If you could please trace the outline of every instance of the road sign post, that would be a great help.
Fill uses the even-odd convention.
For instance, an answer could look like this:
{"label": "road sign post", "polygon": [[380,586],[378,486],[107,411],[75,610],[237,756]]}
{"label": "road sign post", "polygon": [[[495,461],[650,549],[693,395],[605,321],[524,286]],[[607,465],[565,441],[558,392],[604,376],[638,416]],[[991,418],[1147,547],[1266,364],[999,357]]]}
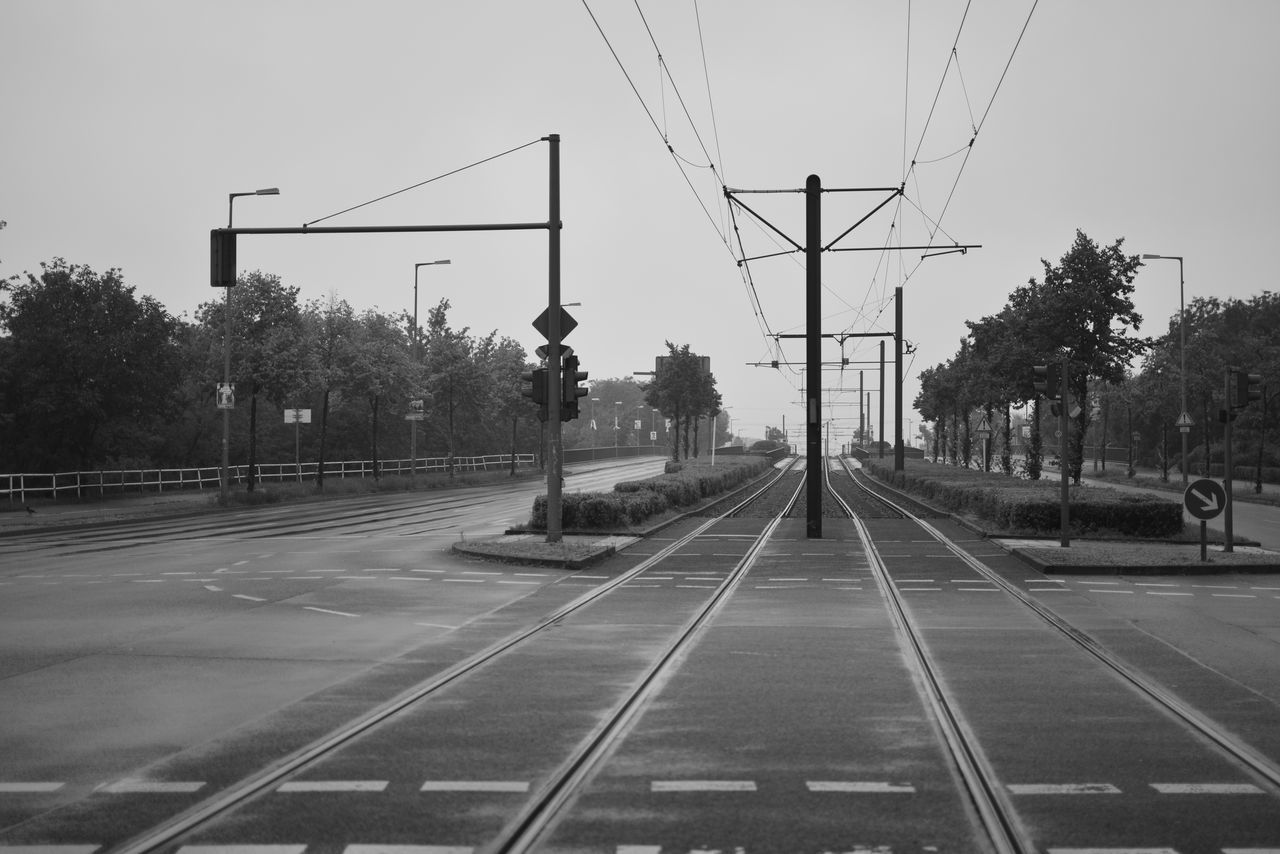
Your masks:
{"label": "road sign post", "polygon": [[1223,486],[1213,480],[1202,478],[1189,484],[1184,493],[1184,506],[1189,514],[1200,521],[1200,561],[1207,561],[1207,521],[1217,517],[1223,510],[1227,503],[1227,494]]}

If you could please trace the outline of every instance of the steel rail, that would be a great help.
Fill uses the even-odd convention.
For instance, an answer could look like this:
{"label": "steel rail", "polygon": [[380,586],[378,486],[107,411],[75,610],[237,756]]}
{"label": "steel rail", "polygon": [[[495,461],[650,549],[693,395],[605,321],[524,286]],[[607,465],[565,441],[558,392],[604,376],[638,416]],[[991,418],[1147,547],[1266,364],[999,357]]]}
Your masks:
{"label": "steel rail", "polygon": [[[696,538],[728,514],[708,520],[628,571],[561,606],[531,625],[517,631],[401,693],[348,723],[149,829],[107,849],[103,854],[146,854],[171,843],[264,793],[280,782],[303,771],[357,737],[366,733],[434,693],[492,662],[504,653],[551,627],[561,620],[635,578]],[[751,502],[781,480],[790,469],[789,464],[728,512],[733,512]]]}
{"label": "steel rail", "polygon": [[[777,527],[795,505],[804,486],[803,477],[783,510],[772,519],[707,601],[685,624],[665,649],[620,702],[578,746],[494,843],[482,849],[487,854],[525,854],[541,842],[563,810],[594,771],[622,738],[653,696],[665,682],[665,677],[686,650],[720,610],[757,560]],[[729,512],[711,520],[711,524],[721,522],[763,493],[763,489]]]}
{"label": "steel rail", "polygon": [[1182,721],[1199,735],[1248,770],[1275,793],[1280,796],[1280,767],[1268,757],[1229,733],[1225,729],[1155,681],[1125,663],[1089,634],[1073,626],[1049,608],[1006,580],[960,547],[931,524],[858,481],[849,471],[851,478],[860,488],[913,521],[976,572],[1014,598],[1124,680],[1159,708],[1169,712]]}
{"label": "steel rail", "polygon": [[942,733],[944,745],[963,782],[977,816],[995,851],[1001,854],[1029,854],[1038,850],[1034,842],[1017,821],[1017,813],[998,782],[998,778],[955,704],[950,700],[923,640],[913,626],[901,597],[865,524],[830,484],[830,467],[823,465],[827,489],[852,520],[863,544],[863,548],[893,621],[910,654],[909,659],[919,677],[917,684]]}

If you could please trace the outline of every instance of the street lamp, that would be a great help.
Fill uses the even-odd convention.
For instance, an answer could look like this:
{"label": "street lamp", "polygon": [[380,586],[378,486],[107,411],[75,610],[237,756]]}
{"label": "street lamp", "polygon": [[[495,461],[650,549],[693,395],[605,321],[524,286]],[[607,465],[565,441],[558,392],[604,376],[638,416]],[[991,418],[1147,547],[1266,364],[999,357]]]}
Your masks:
{"label": "street lamp", "polygon": [[1176,260],[1179,266],[1180,276],[1180,374],[1181,410],[1176,423],[1181,435],[1181,449],[1182,453],[1181,466],[1182,483],[1185,489],[1188,483],[1188,436],[1193,423],[1187,409],[1186,384],[1185,306],[1184,295],[1183,256],[1170,256],[1146,253],[1140,257],[1144,260],[1162,259],[1167,260]]}
{"label": "street lamp", "polygon": [[[225,505],[229,500],[229,448],[230,412],[235,400],[230,394],[230,356],[232,325],[231,297],[232,293],[232,286],[229,282],[226,289],[224,347],[224,374],[223,385],[227,392],[229,405],[219,404],[223,410],[222,458],[220,474],[220,500]],[[228,229],[233,227],[234,199],[241,196],[258,195],[279,195],[279,188],[272,187],[247,192],[229,193],[229,202]]]}
{"label": "street lamp", "polygon": [[619,411],[618,407],[622,406],[622,401],[615,401],[615,414],[614,435],[615,457],[617,456],[616,450],[618,446],[619,420]]}
{"label": "street lamp", "polygon": [[420,342],[418,320],[418,271],[421,266],[442,265],[447,265],[451,264],[451,259],[442,259],[431,262],[423,262],[415,263],[414,288],[413,336],[414,353],[415,359],[420,355],[419,348]]}

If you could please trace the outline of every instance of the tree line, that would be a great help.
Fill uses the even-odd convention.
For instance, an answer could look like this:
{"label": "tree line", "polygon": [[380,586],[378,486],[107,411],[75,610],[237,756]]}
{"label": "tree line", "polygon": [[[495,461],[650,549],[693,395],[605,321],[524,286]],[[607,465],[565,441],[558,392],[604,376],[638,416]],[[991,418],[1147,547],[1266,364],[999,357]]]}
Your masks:
{"label": "tree line", "polygon": [[[448,299],[438,301],[418,329],[408,312],[359,311],[335,295],[303,302],[298,289],[261,270],[242,274],[226,299],[221,295],[199,305],[191,319],[175,317],[151,296],[138,296],[117,268],[101,273],[59,258],[41,265],[40,271],[0,281],[0,466],[2,472],[211,467],[221,462],[222,416],[214,401],[224,374],[224,346],[230,329],[230,376],[237,400],[231,415],[229,456],[233,465],[247,465],[252,479],[256,463],[292,461],[296,427],[284,424],[284,410],[311,409],[311,424],[298,427],[299,457],[305,462],[363,459],[408,458],[414,438],[404,417],[418,400],[423,403],[416,441],[417,456],[447,457],[540,452],[545,435],[532,402],[521,395],[521,374],[533,368],[521,344],[494,331],[480,336],[451,324]],[[588,401],[583,402],[584,418],[565,426],[565,448],[592,443],[646,444],[652,431],[667,441],[667,413],[686,428],[694,411],[687,399],[666,391],[660,396],[628,379],[595,381],[590,387],[598,420],[618,414],[618,432],[587,428]]]}
{"label": "tree line", "polygon": [[[1075,483],[1082,477],[1086,445],[1132,449],[1135,465],[1156,466],[1165,473],[1182,465],[1175,423],[1181,413],[1181,334],[1185,323],[1186,394],[1194,425],[1188,467],[1208,474],[1222,455],[1227,370],[1230,366],[1271,379],[1267,398],[1240,411],[1233,425],[1233,452],[1237,461],[1250,450],[1258,454],[1258,467],[1276,465],[1277,428],[1266,412],[1280,388],[1280,300],[1269,291],[1247,300],[1196,297],[1186,306],[1185,319],[1174,313],[1164,334],[1149,338],[1138,335],[1142,321],[1131,300],[1142,258],[1123,253],[1123,237],[1103,247],[1078,230],[1074,243],[1056,264],[1042,260],[1043,275],[1014,290],[999,313],[966,323],[969,330],[952,359],[922,371],[915,407],[933,426],[929,434],[933,459],[968,466],[973,462],[1038,479],[1047,443],[1044,431],[1057,431],[1044,410],[1049,408],[1034,387],[1033,365],[1067,364],[1069,428],[1064,457]],[[976,445],[975,426],[984,419],[990,425],[997,454],[983,458]],[[1014,408],[1030,403],[1025,444],[1013,436]],[[1013,460],[1015,448],[1024,451],[1020,470]]]}

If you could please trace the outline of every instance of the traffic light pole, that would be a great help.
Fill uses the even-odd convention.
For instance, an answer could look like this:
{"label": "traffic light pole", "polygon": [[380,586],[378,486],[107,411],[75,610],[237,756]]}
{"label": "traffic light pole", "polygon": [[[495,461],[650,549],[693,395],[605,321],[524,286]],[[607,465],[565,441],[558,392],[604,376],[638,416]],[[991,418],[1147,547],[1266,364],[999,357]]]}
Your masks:
{"label": "traffic light pole", "polygon": [[1069,522],[1069,458],[1068,452],[1069,436],[1068,393],[1068,378],[1069,360],[1064,356],[1061,366],[1060,379],[1059,430],[1060,434],[1059,453],[1059,462],[1061,483],[1060,492],[1060,545],[1064,548],[1070,547]]}
{"label": "traffic light pole", "polygon": [[552,134],[547,137],[549,146],[548,279],[548,316],[547,393],[546,397],[549,427],[547,482],[547,543],[559,543],[562,539],[562,428],[561,415],[562,393],[561,372],[562,314],[560,288],[561,263],[560,179],[559,134]]}

